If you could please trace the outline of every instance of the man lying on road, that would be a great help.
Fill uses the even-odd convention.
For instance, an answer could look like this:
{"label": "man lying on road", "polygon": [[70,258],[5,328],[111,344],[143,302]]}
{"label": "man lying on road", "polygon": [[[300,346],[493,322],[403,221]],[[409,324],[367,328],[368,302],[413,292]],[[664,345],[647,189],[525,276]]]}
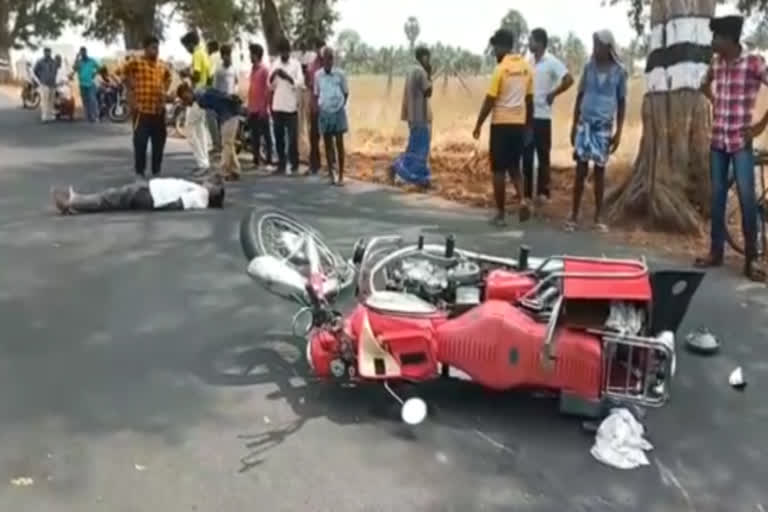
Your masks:
{"label": "man lying on road", "polygon": [[61,214],[95,213],[113,211],[193,210],[223,207],[225,192],[223,185],[208,180],[201,184],[177,178],[153,178],[148,181],[140,180],[130,184],[87,194],[76,192],[71,186],[67,189],[62,188],[54,189],[53,194],[54,204]]}

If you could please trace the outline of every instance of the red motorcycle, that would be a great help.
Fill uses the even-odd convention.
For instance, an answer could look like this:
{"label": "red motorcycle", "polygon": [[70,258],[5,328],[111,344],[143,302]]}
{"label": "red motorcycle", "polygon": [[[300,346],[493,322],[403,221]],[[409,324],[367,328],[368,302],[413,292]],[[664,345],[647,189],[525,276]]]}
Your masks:
{"label": "red motorcycle", "polygon": [[[556,255],[543,259],[530,258],[528,247],[521,247],[517,258],[497,257],[459,248],[451,235],[441,244],[427,244],[422,236],[411,244],[397,236],[381,236],[357,242],[352,260],[347,262],[312,229],[283,211],[252,211],[241,222],[241,241],[249,264],[248,273],[271,291],[304,304],[293,320],[294,333],[307,339],[306,357],[315,376],[344,384],[379,383],[402,405],[402,420],[418,425],[427,416],[427,404],[419,398],[404,399],[392,387],[400,383],[417,383],[440,378],[460,378],[492,390],[545,390],[558,393],[562,413],[598,419],[617,405],[659,407],[668,402],[675,368],[675,334],[704,275],[698,271],[663,270],[650,273],[645,261]],[[331,307],[341,293],[356,284],[356,305],[345,315]]]}

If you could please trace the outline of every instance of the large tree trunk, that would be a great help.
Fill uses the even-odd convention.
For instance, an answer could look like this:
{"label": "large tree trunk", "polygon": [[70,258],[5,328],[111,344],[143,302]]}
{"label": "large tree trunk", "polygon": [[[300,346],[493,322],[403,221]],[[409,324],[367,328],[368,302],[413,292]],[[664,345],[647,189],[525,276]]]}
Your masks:
{"label": "large tree trunk", "polygon": [[273,56],[277,55],[277,46],[280,40],[285,38],[285,34],[276,5],[274,0],[260,0],[260,13],[262,29],[267,45],[268,55]]}
{"label": "large tree trunk", "polygon": [[126,50],[141,50],[144,46],[144,39],[148,36],[155,35],[160,36],[157,32],[157,0],[130,0],[126,2],[125,16],[123,18],[123,36]]}
{"label": "large tree trunk", "polygon": [[608,216],[614,220],[626,217],[643,217],[652,227],[681,232],[694,233],[700,229],[701,213],[708,213],[709,183],[709,142],[711,121],[709,103],[698,90],[711,56],[711,35],[708,24],[715,11],[715,0],[653,0],[651,8],[651,49],[646,68],[647,88],[642,107],[643,132],[632,175],[608,197]]}
{"label": "large tree trunk", "polygon": [[[10,15],[8,3],[4,0],[0,0],[0,82],[10,81],[12,77],[12,64],[10,60],[10,50],[12,45],[11,36],[8,30],[9,21],[9,15]],[[8,64],[8,70],[5,70],[1,64],[7,62]]]}

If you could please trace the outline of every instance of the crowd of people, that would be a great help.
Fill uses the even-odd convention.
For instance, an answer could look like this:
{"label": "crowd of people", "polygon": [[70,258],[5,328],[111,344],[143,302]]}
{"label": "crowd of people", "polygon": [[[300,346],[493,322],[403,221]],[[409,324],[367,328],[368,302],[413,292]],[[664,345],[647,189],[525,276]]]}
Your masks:
{"label": "crowd of people", "polygon": [[[195,31],[184,35],[181,42],[191,55],[190,66],[175,94],[187,105],[187,137],[197,164],[193,177],[211,177],[210,154],[220,154],[220,179],[239,180],[240,166],[235,148],[239,115],[247,113],[254,167],[277,165],[274,172],[285,175],[299,172],[299,112],[303,90],[312,91],[309,118],[310,174],[320,172],[320,138],[324,143],[331,183],[343,185],[345,156],[344,135],[348,129],[346,110],[350,90],[344,73],[335,64],[333,51],[318,40],[314,59],[303,66],[291,53],[291,44],[285,39],[277,46],[278,56],[271,65],[265,63],[264,49],[256,43],[249,46],[252,65],[245,108],[241,104],[229,45],[204,45]],[[496,212],[491,222],[498,227],[506,224],[506,181],[511,180],[520,202],[519,217],[524,222],[530,215],[531,203],[549,200],[553,102],[576,83],[564,63],[547,51],[548,37],[544,28],[532,30],[529,42],[531,57],[527,58],[517,49],[517,34],[500,28],[489,40],[498,62],[476,121],[473,137],[478,140],[486,120],[490,117],[490,157]],[[713,103],[712,164],[712,242],[710,254],[695,261],[698,267],[720,266],[723,258],[728,170],[733,166],[739,193],[746,246],[745,274],[754,280],[766,278],[757,265],[757,237],[752,140],[768,127],[768,112],[753,126],[752,114],[760,84],[768,84],[768,69],[762,56],[745,54],[740,43],[743,21],[739,16],[712,19],[714,57],[701,89]],[[570,135],[576,164],[571,212],[564,229],[577,230],[586,179],[592,166],[595,203],[594,228],[602,233],[609,229],[602,219],[607,165],[620,144],[625,116],[628,78],[611,31],[602,29],[593,35],[593,55],[580,74]],[[163,109],[171,83],[170,70],[158,60],[158,39],[147,38],[143,57],[131,60],[119,70],[133,91],[135,171],[140,180],[145,176],[147,144],[152,143],[152,175],[160,176],[166,133]],[[402,119],[410,127],[406,149],[392,164],[389,172],[392,180],[428,186],[430,182],[429,156],[432,130],[432,69],[429,49],[422,47],[415,49],[415,63],[407,72],[402,101]],[[85,98],[93,99],[90,80],[99,66],[82,51],[76,66]],[[34,70],[47,80],[56,70],[47,54]],[[70,211],[75,192],[60,193],[57,203],[62,211]],[[122,193],[110,192],[121,200],[90,201],[103,206],[132,204]],[[208,196],[224,199],[216,188],[208,188]],[[273,137],[277,160],[273,162]],[[534,154],[539,167],[534,173]]]}

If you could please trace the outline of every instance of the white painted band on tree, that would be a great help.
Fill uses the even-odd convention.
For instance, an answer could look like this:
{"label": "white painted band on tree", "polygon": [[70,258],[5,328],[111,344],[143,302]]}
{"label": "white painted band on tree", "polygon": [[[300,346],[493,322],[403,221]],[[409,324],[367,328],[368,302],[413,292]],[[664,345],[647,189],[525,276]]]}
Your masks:
{"label": "white painted band on tree", "polygon": [[650,51],[664,47],[664,42],[663,35],[666,30],[666,48],[676,44],[687,43],[704,46],[711,46],[712,38],[712,33],[709,27],[710,18],[702,17],[680,17],[669,21],[665,24],[660,24],[653,27],[651,32],[650,41]]}
{"label": "white painted band on tree", "polygon": [[706,73],[708,65],[703,63],[684,62],[672,66],[668,68],[655,68],[650,72],[646,74],[646,92],[657,92],[672,91],[682,89],[698,89],[701,85],[703,78]]}

